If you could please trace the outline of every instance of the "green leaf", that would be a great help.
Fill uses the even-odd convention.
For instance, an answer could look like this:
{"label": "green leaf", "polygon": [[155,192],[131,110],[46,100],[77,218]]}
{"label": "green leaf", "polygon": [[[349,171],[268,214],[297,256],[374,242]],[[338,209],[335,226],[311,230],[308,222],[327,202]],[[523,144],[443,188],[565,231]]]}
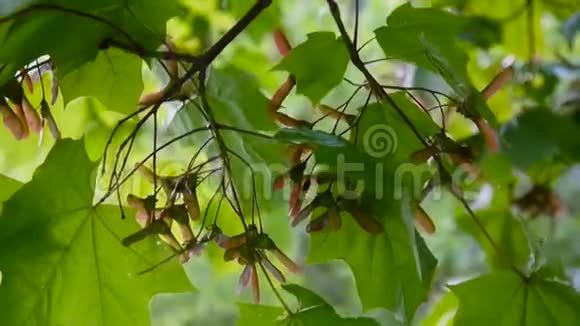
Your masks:
{"label": "green leaf", "polygon": [[280,307],[239,303],[240,315],[236,325],[239,326],[268,326],[275,325],[279,317],[284,313],[284,309]]}
{"label": "green leaf", "polygon": [[176,261],[172,261],[144,275],[136,275],[139,271],[151,266],[171,253],[166,247],[158,245],[155,239],[148,239],[130,249],[121,245],[120,238],[135,231],[139,228],[134,220],[121,220],[118,208],[110,206],[92,207],[95,163],[91,162],[85,153],[82,141],[62,140],[52,149],[46,161],[36,172],[32,181],[21,188],[5,204],[5,209],[0,219],[0,265],[4,279],[0,289],[0,313],[4,322],[10,324],[20,324],[24,315],[30,325],[53,325],[57,324],[76,325],[84,324],[111,325],[140,325],[149,324],[148,302],[155,293],[163,292],[190,291],[191,287],[181,267]]}
{"label": "green leaf", "polygon": [[[374,103],[362,109],[358,109],[363,113],[359,123],[358,139],[357,146],[370,155],[389,162],[403,163],[408,161],[411,153],[424,147],[424,146],[402,116],[397,112],[393,106],[386,102],[381,103]],[[423,111],[419,107],[409,100],[407,96],[402,92],[398,92],[390,95],[393,100],[420,134],[422,139],[433,136],[438,133],[440,129],[430,116]]]}
{"label": "green leaf", "polygon": [[[245,31],[247,33],[256,41],[259,41],[274,30],[274,29],[280,25],[281,17],[280,7],[278,2],[272,2],[256,19],[252,21]],[[228,1],[227,4],[232,12],[237,18],[241,18],[254,4],[254,2],[248,1]]]}
{"label": "green leaf", "polygon": [[510,271],[499,271],[450,287],[459,300],[459,307],[454,322],[454,326],[499,325],[578,325],[580,321],[580,295],[572,288],[554,280],[544,279],[533,274],[529,279],[525,279]]}
{"label": "green leaf", "polygon": [[[528,25],[528,19],[526,11],[528,0],[516,0],[507,2],[500,0],[491,0],[487,1],[466,1],[463,10],[472,14],[487,17],[502,22],[502,45],[507,53],[511,53],[520,58],[529,59]],[[542,27],[541,20],[544,3],[551,2],[552,1],[535,1],[532,3],[534,7],[532,21],[534,36],[534,44],[539,45],[544,44],[544,35],[545,28]],[[536,51],[541,53],[545,51],[550,47],[544,46],[536,46]],[[558,2],[558,6],[563,2]]]}
{"label": "green leaf", "polygon": [[[339,232],[327,234],[311,234],[311,250],[308,261],[314,263],[337,259],[343,259],[351,268],[355,278],[357,287],[364,310],[380,307],[403,314],[409,322],[420,303],[426,300],[431,284],[431,279],[436,261],[423,244],[418,244],[424,248],[423,255],[429,258],[421,258],[421,266],[418,267],[414,249],[417,244],[411,243],[407,227],[401,218],[401,214],[397,201],[384,208],[384,225],[385,233],[378,236],[370,235],[364,232],[350,216],[343,216],[342,226]],[[418,237],[417,242],[423,241]]]}
{"label": "green leaf", "polygon": [[457,67],[459,71],[464,70],[468,58],[463,50],[457,46],[455,38],[461,32],[466,21],[461,17],[442,10],[431,8],[413,8],[409,2],[394,10],[387,19],[387,25],[375,30],[377,40],[387,57],[393,57],[414,63],[418,66],[437,72],[436,68],[426,55],[429,51],[421,40],[423,38],[434,44],[438,45],[442,50],[442,55]]}
{"label": "green leaf", "polygon": [[299,300],[299,307],[297,312],[286,318],[287,323],[297,323],[305,326],[325,324],[351,326],[349,325],[360,326],[379,326],[378,322],[370,318],[363,317],[355,318],[344,318],[338,315],[332,307],[316,294],[307,289],[294,284],[283,285],[284,290],[294,295]]}
{"label": "green leaf", "polygon": [[458,38],[472,43],[482,48],[487,49],[493,45],[501,42],[502,34],[502,29],[500,24],[498,21],[482,16],[472,16],[465,25],[462,33],[458,35]]}
{"label": "green leaf", "polygon": [[318,104],[321,99],[332,89],[338,85],[343,79],[349,59],[348,51],[340,38],[336,38],[334,33],[330,32],[315,32],[307,35],[307,40],[303,43],[292,49],[289,55],[282,60],[274,69],[287,71],[296,78],[296,82],[297,92],[304,95],[309,98],[314,105]]}
{"label": "green leaf", "polygon": [[[43,7],[34,9],[27,13],[16,16],[0,45],[0,62],[10,63],[9,67],[0,72],[0,85],[13,77],[16,70],[39,57],[46,54],[50,55],[59,70],[59,74],[63,75],[96,57],[101,42],[106,39],[114,39],[130,46],[135,42],[146,49],[155,50],[164,39],[159,36],[164,34],[166,21],[180,12],[175,1],[153,2],[149,0],[129,0],[121,3],[115,0],[92,1],[80,1],[59,0],[51,2],[52,7]],[[32,4],[45,3],[47,1],[23,1],[17,7],[21,9]],[[74,11],[99,17],[100,21],[75,12]],[[13,11],[5,15],[16,13]]]}
{"label": "green leaf", "polygon": [[[517,117],[512,123],[507,126],[503,136],[505,140],[505,150],[506,154],[512,161],[514,165],[523,169],[527,169],[536,164],[558,157],[564,160],[577,160],[580,156],[580,142],[577,137],[569,137],[580,132],[580,126],[576,121],[565,116],[556,114],[544,108],[531,110]],[[530,152],[529,147],[532,143],[535,149]]]}
{"label": "green leaf", "polygon": [[519,267],[525,267],[529,259],[530,251],[528,240],[521,223],[504,207],[475,212],[478,220],[500,249],[502,251],[500,255],[485,236],[477,225],[470,216],[466,215],[457,216],[457,221],[459,226],[478,240],[479,244],[486,253],[489,265],[493,268],[510,268],[510,261]]}
{"label": "green leaf", "polygon": [[236,68],[229,67],[219,69],[215,69],[210,72],[207,88],[210,105],[215,106],[214,112],[216,120],[221,123],[237,126],[241,128],[250,126],[256,128],[250,130],[270,131],[278,129],[276,125],[269,117],[268,112],[269,100],[261,93],[259,84],[254,76]]}
{"label": "green leaf", "polygon": [[116,49],[111,49],[100,52],[94,61],[86,63],[77,69],[67,74],[61,78],[59,84],[64,100],[65,105],[78,97],[85,96],[92,96],[99,100],[108,110],[129,114],[136,110],[143,87],[141,72],[142,61],[139,57]]}
{"label": "green leaf", "polygon": [[[474,87],[467,73],[467,65],[469,58],[465,51],[458,44],[458,38],[465,38],[468,32],[480,23],[483,18],[471,19],[453,14],[439,9],[431,8],[413,8],[408,2],[394,10],[387,20],[387,25],[374,31],[378,42],[386,56],[401,59],[415,64],[419,67],[427,69],[439,74],[462,100],[478,92]],[[476,96],[476,109],[494,126],[498,123],[484,101]],[[476,35],[483,37],[482,32],[477,32]]]}
{"label": "green leaf", "polygon": [[512,173],[512,166],[511,162],[508,157],[500,153],[494,154],[493,153],[484,157],[481,163],[481,167],[486,179],[491,181],[500,186],[507,186],[513,181],[514,177]]}
{"label": "green leaf", "polygon": [[21,183],[17,181],[6,176],[0,174],[0,215],[2,212],[3,206],[3,202],[10,198],[22,185]]}
{"label": "green leaf", "polygon": [[449,291],[437,299],[439,300],[432,305],[430,310],[420,324],[422,326],[435,326],[452,325],[453,316],[454,316],[458,305],[457,298],[453,293],[454,292]]}
{"label": "green leaf", "polygon": [[[311,235],[311,250],[308,262],[323,262],[335,259],[343,259],[352,269],[364,310],[380,307],[402,313],[409,322],[412,318],[418,305],[427,298],[436,261],[414,230],[409,198],[405,201],[400,200],[411,192],[412,186],[418,187],[422,184],[424,168],[407,162],[411,152],[421,148],[421,144],[400,116],[388,105],[373,104],[365,108],[359,126],[357,146],[341,138],[319,131],[304,129],[283,129],[275,136],[282,140],[314,146],[314,154],[318,163],[326,164],[354,179],[364,181],[363,201],[375,218],[383,224],[386,233],[376,236],[367,234],[355,223],[352,217],[345,215],[340,231],[331,233],[317,233]],[[434,134],[440,130],[427,115],[407,100],[403,93],[393,95],[394,100],[408,117],[426,136]],[[373,276],[378,274],[390,276],[386,279]],[[404,177],[410,172],[411,178]]]}
{"label": "green leaf", "polygon": [[569,17],[563,23],[561,27],[561,32],[565,37],[571,50],[573,47],[576,34],[580,31],[580,11],[579,11]]}

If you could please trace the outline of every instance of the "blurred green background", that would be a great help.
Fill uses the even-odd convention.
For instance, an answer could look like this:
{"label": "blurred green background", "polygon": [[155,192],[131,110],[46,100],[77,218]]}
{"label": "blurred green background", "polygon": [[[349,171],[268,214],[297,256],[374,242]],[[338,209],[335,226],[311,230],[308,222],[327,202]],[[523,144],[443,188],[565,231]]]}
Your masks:
{"label": "blurred green background", "polygon": [[[248,290],[240,295],[236,291],[240,268],[234,264],[225,264],[218,249],[210,247],[208,253],[190,261],[184,267],[197,292],[193,294],[159,294],[151,302],[152,324],[160,326],[211,325],[235,325],[238,317],[238,302],[252,302]],[[286,32],[292,45],[296,45],[304,41],[308,32],[337,30],[324,1],[297,0],[292,1],[277,1],[219,57],[216,66],[232,65],[255,76],[264,88],[263,93],[270,96],[287,75],[270,69],[280,61],[272,37],[272,26],[281,26]],[[425,241],[439,262],[430,301],[422,305],[414,323],[424,325],[438,325],[452,314],[457,303],[445,287],[488,271],[485,254],[476,240],[459,225],[458,220],[463,215],[452,198],[445,195],[440,198],[428,200],[425,207],[437,224],[437,232],[432,235],[423,234]],[[535,219],[524,222],[525,228],[548,254],[560,257],[576,288],[580,290],[580,218],[580,166],[573,166],[564,171],[554,182],[557,193],[563,200],[567,209],[564,215],[555,218],[541,215]],[[208,47],[252,5],[252,1],[232,0],[180,0],[188,14],[168,22],[168,31],[179,49],[195,54]],[[97,101],[89,98],[80,98],[63,107],[61,98],[53,111],[64,136],[78,139],[84,136],[88,154],[95,158],[100,156],[109,133],[120,116],[108,110]],[[341,261],[324,264],[307,265],[302,276],[290,276],[290,281],[299,283],[319,294],[343,316],[357,316],[363,313],[350,269]],[[23,182],[30,180],[35,168],[42,163],[53,143],[52,139],[32,137],[23,142],[14,141],[5,128],[0,128],[0,173]],[[300,263],[305,259],[310,244],[303,228],[289,228],[284,199],[275,197],[269,205],[273,209],[265,218],[266,228],[279,245]],[[477,87],[483,87],[493,76],[493,71],[508,54],[528,51],[524,41],[515,41],[519,26],[510,26],[502,44],[493,45],[489,50],[472,50],[469,73]],[[560,30],[563,19],[551,11],[541,11],[540,24],[543,33],[537,48],[548,69],[551,63],[559,63],[559,56],[578,60],[580,53],[579,37],[570,48]],[[430,74],[399,62],[386,60],[369,65],[371,72],[387,83],[422,86],[444,90],[446,86]],[[359,39],[364,42],[371,39],[375,29],[383,25],[389,13],[404,1],[390,0],[360,0]],[[556,106],[570,96],[580,95],[580,69],[552,65],[552,72],[558,77],[552,93],[546,99],[549,105]],[[490,107],[502,122],[509,120],[527,103],[517,91],[510,88],[490,101]],[[170,149],[172,154],[160,158],[159,165],[162,172],[174,172],[197,144],[178,144]],[[317,117],[306,98],[293,93],[284,104],[297,116],[310,120]],[[497,5],[493,12],[485,12],[486,5],[472,4],[469,10],[497,17],[507,17],[518,10],[519,3],[488,1]],[[152,125],[148,125],[138,138],[136,150],[131,157],[130,166],[151,150]],[[143,65],[145,92],[158,88],[163,82],[159,67]],[[342,84],[323,99],[323,103],[333,106],[341,104],[347,96],[348,86]],[[460,118],[450,122],[449,133],[459,138],[468,136],[473,132]],[[340,4],[345,21],[352,32],[355,1],[341,0]],[[360,53],[364,60],[380,59],[385,55],[376,43],[372,42]],[[169,113],[162,118],[164,136],[170,137],[175,118],[172,113],[178,109],[167,104]],[[476,192],[473,202],[482,209],[489,205],[490,190],[483,187]],[[135,180],[122,190],[126,193],[146,193],[151,185]],[[262,279],[263,305],[278,305],[277,301]],[[366,313],[388,324],[391,317],[388,312],[378,309]],[[524,176],[516,176],[516,186],[522,194],[530,185],[530,180]],[[355,70],[349,66],[348,79],[361,80]],[[355,98],[352,108],[365,101],[362,95]],[[416,6],[430,5],[430,1],[411,1]],[[127,125],[116,139],[130,131],[132,125]],[[201,197],[209,198],[212,190],[208,189]],[[456,4],[461,1],[445,1]],[[537,80],[541,84],[547,80]]]}

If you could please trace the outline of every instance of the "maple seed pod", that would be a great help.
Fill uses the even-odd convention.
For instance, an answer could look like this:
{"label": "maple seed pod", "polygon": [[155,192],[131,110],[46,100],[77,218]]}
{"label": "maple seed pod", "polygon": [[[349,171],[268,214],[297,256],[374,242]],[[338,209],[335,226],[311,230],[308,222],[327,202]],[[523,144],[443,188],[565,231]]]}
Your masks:
{"label": "maple seed pod", "polygon": [[255,305],[260,303],[260,294],[258,277],[257,270],[255,264],[252,264],[251,271],[251,276],[250,281],[252,288],[253,297]]}
{"label": "maple seed pod", "polygon": [[301,201],[301,192],[302,188],[301,184],[297,183],[295,183],[292,187],[289,202],[289,207],[290,211],[289,214],[291,217],[295,217],[299,214],[302,202]]}
{"label": "maple seed pod", "polygon": [[140,230],[128,236],[121,241],[124,246],[129,246],[133,244],[142,240],[151,235],[156,234],[160,235],[163,241],[170,245],[173,249],[177,251],[181,251],[181,246],[171,232],[170,227],[164,219],[160,219],[158,220],[154,220],[151,224]]}
{"label": "maple seed pod", "polygon": [[25,138],[29,134],[25,130],[20,120],[16,114],[11,109],[3,98],[0,98],[0,114],[2,117],[4,125],[8,128],[15,138],[15,139],[20,140]]}
{"label": "maple seed pod", "polygon": [[59,129],[54,118],[51,113],[50,109],[47,102],[43,99],[41,103],[41,114],[43,125],[46,120],[46,122],[50,131],[52,135],[55,140],[59,140],[61,138],[61,134]]}
{"label": "maple seed pod", "polygon": [[318,217],[314,219],[307,225],[306,230],[309,233],[321,231],[327,227],[330,221],[330,216],[328,211]]}
{"label": "maple seed pod", "polygon": [[150,169],[144,164],[139,164],[138,162],[137,167],[137,172],[149,182],[154,184],[156,178],[158,182],[160,182],[159,177]]}
{"label": "maple seed pod", "polygon": [[320,207],[321,205],[321,195],[318,195],[315,199],[297,214],[295,216],[291,224],[293,228],[294,227],[311,215],[315,208]]}
{"label": "maple seed pod", "polygon": [[329,223],[331,228],[336,231],[340,229],[341,227],[342,222],[340,214],[337,207],[335,203],[334,203],[332,204],[331,204],[328,210],[329,219]]}
{"label": "maple seed pod", "polygon": [[156,92],[146,94],[142,95],[140,99],[139,100],[139,104],[144,107],[149,107],[154,105],[159,102],[163,99],[165,95],[165,91],[163,89]]}
{"label": "maple seed pod", "polygon": [[275,256],[277,260],[281,263],[291,272],[295,273],[299,273],[301,270],[301,268],[283,252],[279,249],[279,248],[275,247],[269,251]]}
{"label": "maple seed pod", "polygon": [[489,125],[486,120],[481,117],[473,120],[479,130],[484,138],[485,144],[489,151],[495,153],[499,151],[499,143],[497,133]]}
{"label": "maple seed pod", "polygon": [[226,235],[220,232],[221,233],[216,234],[214,240],[219,247],[223,249],[227,249],[226,247],[229,241],[229,237]]}
{"label": "maple seed pod", "polygon": [[410,155],[410,159],[412,162],[416,162],[418,163],[427,161],[430,158],[434,155],[438,153],[438,150],[436,146],[428,146],[428,147],[418,150],[414,152]]}
{"label": "maple seed pod", "polygon": [[283,188],[285,184],[285,179],[288,177],[284,175],[280,175],[275,178],[273,184],[273,189],[274,191],[278,191],[282,189]]}
{"label": "maple seed pod", "polygon": [[24,114],[25,119],[28,125],[33,132],[38,133],[42,130],[42,124],[39,116],[37,112],[32,107],[29,101],[25,95],[23,95],[21,100],[21,104],[22,110]]}
{"label": "maple seed pod", "polygon": [[250,264],[245,264],[244,268],[240,276],[238,284],[238,294],[241,294],[242,290],[247,287],[249,283],[251,278],[252,268]]}
{"label": "maple seed pod", "polygon": [[52,74],[51,93],[51,105],[53,105],[54,106],[56,102],[58,97],[58,93],[59,89],[57,76],[56,75],[56,71],[53,70]]}
{"label": "maple seed pod", "polygon": [[127,197],[127,201],[130,206],[131,207],[139,211],[140,210],[145,210],[145,206],[144,201],[143,199],[136,196],[132,194],[129,194]]}
{"label": "maple seed pod", "polygon": [[263,265],[270,273],[275,278],[281,283],[286,283],[286,280],[284,276],[280,270],[274,265],[269,260],[265,255],[260,255],[261,260],[260,260]]}
{"label": "maple seed pod", "polygon": [[22,69],[20,72],[20,76],[21,74],[23,84],[25,85],[31,94],[33,94],[34,90],[34,88],[32,80],[26,69]]}
{"label": "maple seed pod", "polygon": [[319,104],[317,107],[326,117],[330,117],[335,119],[339,121],[343,118],[348,124],[352,126],[353,125],[355,120],[356,120],[356,116],[348,114],[345,113],[331,107],[323,104]]}
{"label": "maple seed pod", "polygon": [[496,92],[500,89],[512,78],[513,74],[513,66],[509,66],[504,69],[495,76],[492,80],[481,92],[482,97],[486,100],[493,96]]}
{"label": "maple seed pod", "polygon": [[236,248],[231,248],[227,249],[224,253],[224,261],[229,261],[240,258],[241,256],[241,252],[239,247],[234,247]]}
{"label": "maple seed pod", "polygon": [[436,230],[436,229],[435,225],[430,217],[423,209],[418,203],[415,203],[415,220],[423,229],[423,230],[429,234],[434,234]]}
{"label": "maple seed pod", "polygon": [[189,213],[190,218],[193,220],[197,220],[200,216],[200,209],[198,200],[195,188],[185,187],[185,188],[182,192],[182,196],[186,207]]}
{"label": "maple seed pod", "polygon": [[199,243],[191,242],[187,244],[185,249],[186,249],[188,254],[188,258],[199,257],[202,253],[205,248],[206,244],[204,243]]}
{"label": "maple seed pod", "polygon": [[277,121],[284,125],[288,126],[293,127],[300,125],[298,121],[283,114],[278,112],[284,100],[288,95],[296,83],[294,77],[289,76],[285,82],[278,88],[272,97],[269,103],[268,110],[270,116],[273,121]]}
{"label": "maple seed pod", "polygon": [[243,245],[247,242],[247,236],[245,232],[228,238],[223,244],[222,248],[225,249],[237,248]]}
{"label": "maple seed pod", "polygon": [[196,241],[195,237],[193,234],[189,221],[187,210],[184,205],[176,205],[171,208],[167,211],[165,210],[166,214],[172,219],[177,222],[183,239],[186,244],[195,243]]}
{"label": "maple seed pod", "polygon": [[371,234],[375,234],[375,235],[383,233],[384,231],[383,225],[381,224],[373,218],[369,217],[357,204],[350,204],[348,208],[348,212],[352,215],[356,222],[367,232]]}
{"label": "maple seed pod", "polygon": [[289,42],[285,34],[281,28],[276,28],[273,35],[276,46],[280,54],[284,57],[286,57],[289,53],[291,51],[291,47]]}

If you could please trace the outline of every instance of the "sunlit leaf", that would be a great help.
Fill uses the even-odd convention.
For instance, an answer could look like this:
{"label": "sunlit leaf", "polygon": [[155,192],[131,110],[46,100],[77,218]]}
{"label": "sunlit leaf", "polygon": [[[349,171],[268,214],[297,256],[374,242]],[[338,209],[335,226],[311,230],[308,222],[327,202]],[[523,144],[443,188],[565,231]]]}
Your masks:
{"label": "sunlit leaf", "polygon": [[334,33],[328,32],[315,32],[308,35],[307,41],[295,47],[274,69],[289,71],[296,78],[297,92],[304,95],[310,99],[313,104],[317,104],[327,93],[341,82],[344,76],[349,58],[347,50],[342,41],[336,38]]}
{"label": "sunlit leaf", "polygon": [[345,318],[338,315],[332,307],[316,294],[307,289],[294,284],[283,285],[284,289],[295,296],[299,302],[299,307],[297,312],[287,318],[285,322],[298,323],[305,326],[313,325],[319,325],[322,323],[328,323],[334,325],[375,326],[373,325],[379,326],[378,322],[370,318],[363,317],[355,318]]}
{"label": "sunlit leaf", "polygon": [[[478,211],[476,214],[478,220],[493,240],[497,248],[491,244],[476,222],[469,215],[462,215],[458,217],[458,223],[461,228],[477,239],[480,245],[486,253],[489,265],[493,268],[510,268],[512,263],[519,267],[525,267],[530,255],[530,250],[527,237],[520,221],[510,214],[505,207],[500,207],[496,210]],[[497,252],[498,248],[501,252]]]}
{"label": "sunlit leaf", "polygon": [[[174,260],[147,274],[137,275],[139,271],[149,267],[170,254],[169,250],[159,245],[152,239],[139,244],[132,250],[121,245],[120,237],[135,231],[139,228],[133,220],[121,220],[118,208],[107,206],[92,208],[94,173],[96,165],[88,159],[81,141],[64,140],[58,143],[50,153],[45,164],[38,169],[32,181],[21,188],[5,203],[5,208],[0,220],[0,265],[3,275],[3,283],[0,287],[0,307],[3,323],[20,324],[24,315],[29,324],[37,325],[58,324],[115,324],[142,325],[148,323],[148,302],[155,293],[163,292],[190,291],[191,287],[179,264]],[[58,191],[51,190],[58,186]]]}
{"label": "sunlit leaf", "polygon": [[129,114],[135,111],[143,88],[143,84],[141,74],[141,68],[142,62],[140,58],[134,55],[126,53],[116,49],[112,49],[104,51],[100,51],[95,60],[85,64],[61,78],[59,83],[64,99],[65,105],[78,97],[85,96],[92,96],[99,100],[108,110]]}
{"label": "sunlit leaf", "polygon": [[3,175],[0,175],[0,215],[2,212],[3,206],[3,202],[10,198],[22,185],[21,183],[17,181]]}
{"label": "sunlit leaf", "polygon": [[524,279],[520,276],[510,271],[502,271],[487,275],[450,287],[459,300],[459,307],[453,325],[457,326],[468,325],[576,325],[580,322],[580,296],[574,289],[555,280],[544,279],[534,274],[528,279]]}
{"label": "sunlit leaf", "polygon": [[236,325],[239,326],[251,326],[255,325],[260,326],[268,326],[275,325],[278,320],[284,313],[284,309],[280,307],[276,307],[270,306],[239,303],[238,305],[240,309],[240,315]]}
{"label": "sunlit leaf", "polygon": [[[96,56],[102,41],[110,38],[134,48],[136,42],[145,49],[155,49],[164,39],[160,36],[165,30],[166,20],[180,12],[174,1],[153,2],[146,0],[134,0],[122,3],[113,0],[97,1],[75,1],[60,0],[51,2],[51,6],[42,6],[23,14],[15,16],[10,29],[3,40],[0,52],[0,62],[10,62],[12,65],[0,73],[0,85],[12,77],[17,69],[43,55],[48,54],[52,57],[61,74],[65,74],[86,62],[93,60]],[[5,15],[13,14],[18,10],[35,3],[41,3],[41,1],[21,1],[18,5],[12,6],[12,12],[3,11]],[[97,19],[78,14],[78,12],[93,14]]]}

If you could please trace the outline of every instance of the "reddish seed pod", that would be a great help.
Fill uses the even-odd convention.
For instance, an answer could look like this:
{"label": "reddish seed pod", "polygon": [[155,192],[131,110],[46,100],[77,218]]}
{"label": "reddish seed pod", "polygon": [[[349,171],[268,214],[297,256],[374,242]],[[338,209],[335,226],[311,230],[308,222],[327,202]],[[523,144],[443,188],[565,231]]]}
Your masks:
{"label": "reddish seed pod", "polygon": [[273,189],[274,191],[278,191],[282,189],[283,188],[285,183],[285,179],[288,177],[284,175],[280,175],[282,176],[277,176],[274,180],[273,185]]}
{"label": "reddish seed pod", "polygon": [[268,110],[270,117],[273,121],[277,121],[287,126],[295,127],[299,124],[296,120],[289,117],[278,112],[284,100],[288,95],[296,83],[294,77],[289,76],[285,82],[278,88],[272,97],[269,103]]}
{"label": "reddish seed pod", "polygon": [[165,95],[165,91],[163,90],[159,90],[159,91],[142,95],[140,99],[139,100],[139,104],[144,107],[149,107],[154,105],[162,100]]}
{"label": "reddish seed pod", "polygon": [[195,189],[190,189],[189,187],[185,187],[185,188],[182,193],[182,195],[185,205],[186,206],[189,213],[190,218],[193,220],[197,220],[200,216],[200,207],[198,201],[197,195]]}
{"label": "reddish seed pod", "polygon": [[499,151],[499,143],[497,133],[489,125],[486,120],[482,118],[474,119],[474,122],[484,138],[487,147],[489,151],[494,153]]}
{"label": "reddish seed pod", "polygon": [[416,162],[418,163],[427,161],[429,158],[436,154],[437,154],[438,150],[436,146],[431,146],[424,148],[414,152],[411,154],[410,159],[412,162]]}
{"label": "reddish seed pod", "polygon": [[255,304],[259,304],[260,302],[260,297],[259,282],[256,265],[254,264],[251,265],[252,272],[251,270],[251,275],[250,282],[252,286],[252,290],[254,302]]}
{"label": "reddish seed pod", "polygon": [[284,57],[288,55],[291,50],[291,47],[289,42],[285,34],[281,28],[276,28],[273,34],[275,43],[278,50],[280,54]]}
{"label": "reddish seed pod", "polygon": [[25,95],[23,94],[22,98],[21,103],[22,110],[26,121],[31,130],[36,133],[40,133],[42,129],[42,125],[41,120],[38,114],[34,109],[29,101]]}
{"label": "reddish seed pod", "polygon": [[275,278],[281,283],[286,283],[286,280],[284,276],[280,270],[274,265],[271,262],[265,255],[261,255],[261,262],[263,265],[270,273]]}
{"label": "reddish seed pod", "polygon": [[220,232],[221,233],[216,234],[214,240],[219,247],[223,249],[227,249],[227,246],[230,238],[226,235]]}
{"label": "reddish seed pod", "polygon": [[335,203],[333,203],[328,209],[329,220],[329,224],[332,230],[338,231],[341,228],[342,222],[341,216]]}
{"label": "reddish seed pod", "polygon": [[226,249],[226,251],[224,253],[224,261],[230,261],[236,259],[238,259],[241,255],[241,253],[240,248],[236,247],[237,248],[232,248]]}
{"label": "reddish seed pod", "polygon": [[348,211],[359,225],[362,228],[367,232],[371,234],[377,235],[383,233],[384,231],[383,225],[370,216],[365,212],[363,210],[358,204],[351,203],[348,208]]}
{"label": "reddish seed pod", "polygon": [[302,269],[292,260],[278,248],[277,247],[269,251],[277,258],[277,260],[281,263],[291,272],[295,273],[299,273]]}
{"label": "reddish seed pod", "polygon": [[327,227],[330,221],[330,217],[328,211],[318,217],[314,219],[307,225],[306,230],[309,233],[321,231]]}
{"label": "reddish seed pod", "polygon": [[2,117],[4,125],[8,128],[15,138],[15,139],[20,140],[25,138],[28,134],[17,115],[12,110],[4,100],[3,98],[0,98],[0,114]]}
{"label": "reddish seed pod", "polygon": [[509,66],[498,73],[492,80],[481,92],[482,97],[486,100],[490,98],[508,82],[512,78],[513,74],[513,67]]}
{"label": "reddish seed pod", "polygon": [[21,74],[23,84],[25,85],[31,94],[33,94],[34,90],[33,82],[30,76],[26,70],[27,69],[22,69],[20,72],[20,76]]}
{"label": "reddish seed pod", "polygon": [[434,234],[436,230],[436,229],[435,225],[430,217],[417,202],[415,205],[415,221],[429,234]]}
{"label": "reddish seed pod", "polygon": [[247,236],[245,232],[231,237],[226,240],[223,244],[223,248],[226,249],[237,248],[243,245],[247,242]]}
{"label": "reddish seed pod", "polygon": [[295,217],[299,214],[301,206],[301,190],[302,188],[300,184],[296,183],[292,186],[290,197],[289,200],[289,210],[290,210],[289,214],[291,217]]}
{"label": "reddish seed pod", "polygon": [[240,276],[238,284],[238,293],[242,293],[243,289],[247,287],[250,281],[252,272],[252,265],[248,264],[246,264]]}
{"label": "reddish seed pod", "polygon": [[355,122],[356,116],[348,114],[345,113],[331,107],[323,104],[319,104],[317,107],[321,112],[321,113],[327,117],[330,117],[339,120],[343,119],[344,120],[350,125],[351,125]]}

